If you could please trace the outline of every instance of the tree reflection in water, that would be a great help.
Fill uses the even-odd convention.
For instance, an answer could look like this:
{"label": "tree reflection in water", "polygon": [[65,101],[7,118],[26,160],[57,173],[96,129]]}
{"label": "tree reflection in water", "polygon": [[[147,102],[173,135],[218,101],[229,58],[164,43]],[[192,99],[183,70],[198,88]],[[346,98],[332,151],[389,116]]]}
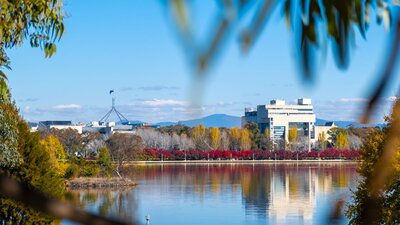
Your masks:
{"label": "tree reflection in water", "polygon": [[[316,223],[316,217],[325,218],[320,211],[330,212],[327,205],[318,206],[318,196],[331,196],[328,198],[339,198],[342,194],[350,195],[349,187],[355,187],[357,175],[355,163],[329,163],[325,162],[308,164],[292,162],[294,163],[246,164],[215,164],[145,165],[129,167],[122,171],[124,175],[138,181],[138,187],[132,190],[116,191],[88,191],[76,192],[80,196],[79,200],[84,207],[104,215],[110,215],[130,221],[137,219],[142,223],[149,207],[153,213],[152,218],[158,219],[157,224],[180,224],[184,222],[188,224],[194,224],[194,217],[207,218],[200,223],[216,224],[215,216],[220,214],[219,222],[231,224],[230,219],[237,224],[247,224],[258,220],[268,221],[272,223],[289,223],[293,222],[310,223]],[[229,211],[222,207],[242,208],[243,213],[239,215],[231,215]],[[215,208],[218,213],[201,207],[208,204]],[[215,215],[206,215],[214,212]]]}
{"label": "tree reflection in water", "polygon": [[137,221],[138,217],[136,212],[138,211],[138,204],[136,199],[135,194],[131,189],[119,188],[117,189],[91,189],[81,190],[83,189],[69,191],[68,195],[69,201],[74,203],[86,209],[91,211],[96,212],[100,215],[108,217],[113,217],[119,220],[129,222],[127,223],[132,223],[133,221]]}

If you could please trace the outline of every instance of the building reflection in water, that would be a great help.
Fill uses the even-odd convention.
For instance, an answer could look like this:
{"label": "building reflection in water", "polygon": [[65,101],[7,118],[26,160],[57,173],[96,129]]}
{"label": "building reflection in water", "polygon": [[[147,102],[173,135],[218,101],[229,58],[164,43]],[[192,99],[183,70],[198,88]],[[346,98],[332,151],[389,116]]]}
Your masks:
{"label": "building reflection in water", "polygon": [[334,187],[337,192],[336,195],[340,195],[349,192],[350,179],[356,177],[356,173],[353,167],[345,166],[320,165],[314,166],[307,166],[295,164],[284,165],[280,164],[275,164],[267,170],[260,173],[255,172],[254,176],[242,176],[242,191],[246,212],[251,214],[254,213],[258,216],[268,217],[270,220],[283,223],[290,217],[295,217],[305,223],[311,223],[316,209],[317,194],[331,193]]}

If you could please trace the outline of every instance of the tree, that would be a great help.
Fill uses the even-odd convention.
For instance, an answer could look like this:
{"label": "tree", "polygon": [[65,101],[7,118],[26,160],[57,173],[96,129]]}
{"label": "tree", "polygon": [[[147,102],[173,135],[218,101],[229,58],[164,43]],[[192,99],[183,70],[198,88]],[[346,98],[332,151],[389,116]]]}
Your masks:
{"label": "tree", "polygon": [[232,127],[234,128],[230,128],[230,135],[232,139],[231,140],[231,147],[229,147],[233,150],[239,150],[240,146],[240,130],[236,127]]}
{"label": "tree", "polygon": [[[63,15],[63,5],[62,0],[35,0],[37,1],[22,0],[15,2],[6,0],[0,2],[0,18],[3,18],[0,21],[0,37],[1,49],[6,48],[10,48],[21,45],[26,38],[32,47],[39,47],[45,51],[45,56],[49,57],[55,53],[56,47],[54,43],[60,39],[64,32]],[[8,62],[8,60],[5,53],[1,54],[0,62]]]}
{"label": "tree", "polygon": [[323,131],[319,134],[318,139],[319,145],[321,150],[322,150],[326,149],[327,145],[327,141],[326,139],[325,132]]}
{"label": "tree", "polygon": [[[384,146],[387,140],[388,132],[388,128],[381,130],[376,130],[370,134],[366,141],[363,144],[363,151],[360,152],[362,160],[358,170],[361,177],[361,181],[358,185],[356,190],[353,195],[353,200],[346,212],[346,216],[350,218],[349,224],[357,225],[358,224],[400,224],[400,180],[398,179],[400,176],[400,155],[398,150],[392,162],[387,166],[392,168],[389,181],[385,184],[384,189],[380,190],[378,195],[374,195],[371,191],[370,186],[373,179],[373,171],[375,170],[380,158],[383,153]],[[400,150],[400,145],[397,144],[395,149]],[[389,122],[388,127],[392,126]]]}
{"label": "tree", "polygon": [[260,147],[261,140],[262,136],[260,131],[256,123],[252,122],[245,124],[245,127],[249,132],[250,137],[251,141],[251,149],[259,149]]}
{"label": "tree", "polygon": [[173,135],[171,134],[175,133],[180,136],[183,134],[188,134],[190,130],[190,127],[180,124],[176,124],[178,125],[168,126],[157,128],[157,131],[160,131],[162,133],[166,133],[170,135]]}
{"label": "tree", "polygon": [[57,137],[53,136],[55,135],[50,135],[44,139],[40,140],[40,144],[42,144],[44,149],[48,154],[49,156],[49,160],[52,166],[59,176],[64,177],[67,166],[66,161],[65,163],[66,158],[64,149]]}
{"label": "tree", "polygon": [[[51,162],[49,153],[46,151],[45,146],[40,143],[39,132],[30,132],[28,125],[18,116],[15,121],[18,132],[18,153],[21,160],[11,169],[1,166],[1,170],[7,170],[10,176],[27,186],[32,190],[39,191],[50,197],[61,198],[64,190],[64,181],[54,169]],[[51,224],[54,219],[50,216],[41,213],[10,199],[0,198],[0,223],[5,224]]]}
{"label": "tree", "polygon": [[349,148],[348,135],[347,131],[343,128],[338,128],[336,127],[329,130],[328,133],[330,135],[329,139],[330,141],[333,145],[334,146],[339,149],[344,149]]}
{"label": "tree", "polygon": [[115,164],[115,171],[118,176],[121,177],[120,171],[124,164],[130,160],[134,160],[138,153],[143,149],[142,140],[139,136],[130,134],[118,133],[114,133],[107,141],[108,146],[110,150],[110,154],[112,159]]}
{"label": "tree", "polygon": [[206,134],[206,129],[203,124],[201,124],[192,128],[192,135],[191,135],[195,144],[196,148],[202,150],[209,150],[213,149],[213,148],[209,142],[208,138]]}
{"label": "tree", "polygon": [[221,132],[221,142],[220,140],[221,145],[221,149],[224,150],[230,150],[229,147],[230,149],[231,142],[228,131],[225,129],[224,128]]}
{"label": "tree", "polygon": [[187,138],[189,137],[185,134],[187,133],[182,133],[180,136],[179,143],[179,147],[180,145],[179,149],[182,150],[190,150],[195,148],[195,146],[192,140],[193,139]]}
{"label": "tree", "polygon": [[104,175],[109,176],[111,171],[113,170],[113,166],[111,157],[109,152],[107,148],[105,147],[101,147],[99,150],[99,154],[97,160],[97,162],[102,169]]}
{"label": "tree", "polygon": [[349,148],[352,149],[357,150],[361,149],[362,143],[362,139],[355,135],[350,134],[352,135],[348,135],[348,139],[347,137]]}
{"label": "tree", "polygon": [[7,77],[5,73],[1,70],[2,67],[6,67],[9,68],[9,66],[8,65],[4,65],[5,62],[1,62],[1,52],[4,51],[0,46],[0,103],[9,103],[10,98],[10,94],[7,85]]}
{"label": "tree", "polygon": [[83,149],[83,142],[84,144],[82,137],[78,132],[77,130],[71,128],[65,129],[58,129],[52,128],[49,130],[45,131],[41,131],[41,137],[44,138],[50,135],[53,135],[57,137],[63,146],[66,152],[68,157],[73,157],[75,152],[79,152],[80,154]]}
{"label": "tree", "polygon": [[273,141],[270,135],[270,130],[267,128],[265,131],[265,135],[262,135],[260,146],[261,149],[266,150],[273,150]]}
{"label": "tree", "polygon": [[347,133],[345,132],[340,132],[337,134],[335,146],[339,149],[345,149],[349,148],[349,145],[347,137]]}
{"label": "tree", "polygon": [[18,117],[18,113],[13,104],[7,103],[0,103],[0,168],[12,168],[16,167],[19,162],[19,158],[20,158],[18,150],[18,130],[17,125]]}
{"label": "tree", "polygon": [[245,128],[244,127],[241,131],[240,146],[241,150],[249,150],[251,147],[252,142],[250,136],[250,132]]}
{"label": "tree", "polygon": [[213,149],[218,149],[220,145],[221,135],[219,128],[213,127],[215,128],[210,128],[211,144]]}
{"label": "tree", "polygon": [[290,128],[289,129],[289,144],[292,145],[293,148],[293,144],[297,141],[298,135],[298,129],[297,124],[295,124]]}
{"label": "tree", "polygon": [[289,142],[295,142],[297,139],[298,133],[298,129],[297,124],[294,124],[289,130]]}

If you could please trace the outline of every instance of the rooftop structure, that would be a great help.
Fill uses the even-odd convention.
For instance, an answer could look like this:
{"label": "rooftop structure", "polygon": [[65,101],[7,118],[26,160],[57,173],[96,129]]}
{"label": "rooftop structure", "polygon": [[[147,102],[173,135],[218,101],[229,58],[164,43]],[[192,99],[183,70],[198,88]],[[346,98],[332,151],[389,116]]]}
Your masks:
{"label": "rooftop structure", "polygon": [[[122,124],[126,124],[130,121],[116,109],[115,104],[115,97],[112,97],[112,106],[111,108],[99,121],[100,124],[107,122],[111,114],[114,113],[118,118],[120,123]],[[111,93],[110,94],[114,92],[113,90],[109,92]]]}

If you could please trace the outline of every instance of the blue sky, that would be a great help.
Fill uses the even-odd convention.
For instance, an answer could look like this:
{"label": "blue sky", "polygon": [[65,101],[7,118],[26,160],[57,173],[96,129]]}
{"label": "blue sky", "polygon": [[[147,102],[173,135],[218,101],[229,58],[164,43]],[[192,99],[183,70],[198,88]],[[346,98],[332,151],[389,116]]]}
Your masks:
{"label": "blue sky", "polygon": [[[57,53],[50,59],[44,58],[44,53],[37,49],[33,49],[26,45],[8,51],[11,61],[12,71],[7,71],[13,96],[21,110],[22,115],[29,121],[69,119],[78,122],[87,122],[100,119],[110,107],[111,98],[107,91],[114,88],[117,99],[117,107],[128,119],[152,122],[185,120],[216,113],[222,113],[239,116],[243,114],[244,108],[268,103],[272,98],[284,98],[288,103],[299,97],[309,97],[313,99],[314,110],[318,118],[333,120],[357,120],[365,100],[376,81],[375,76],[387,50],[388,34],[383,26],[371,25],[365,42],[358,34],[356,40],[357,47],[352,53],[350,68],[344,72],[336,68],[329,48],[327,60],[322,64],[313,85],[305,85],[300,78],[296,67],[291,36],[282,17],[278,11],[272,16],[251,52],[247,55],[241,54],[237,40],[238,29],[227,39],[223,50],[208,74],[196,107],[191,106],[195,77],[193,67],[179,40],[162,1],[137,1],[121,0],[113,1],[97,0],[69,0],[64,2],[68,16],[65,20],[67,31],[57,46]],[[195,42],[201,44],[206,40],[218,11],[215,1],[198,1],[192,4],[194,24],[197,26]],[[381,122],[383,117],[387,112],[400,80],[396,79],[391,82],[391,86],[375,116],[375,122]],[[245,27],[246,23],[237,25],[239,29]]]}

